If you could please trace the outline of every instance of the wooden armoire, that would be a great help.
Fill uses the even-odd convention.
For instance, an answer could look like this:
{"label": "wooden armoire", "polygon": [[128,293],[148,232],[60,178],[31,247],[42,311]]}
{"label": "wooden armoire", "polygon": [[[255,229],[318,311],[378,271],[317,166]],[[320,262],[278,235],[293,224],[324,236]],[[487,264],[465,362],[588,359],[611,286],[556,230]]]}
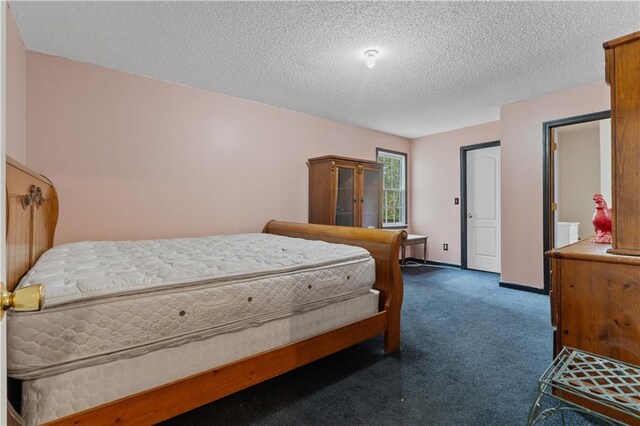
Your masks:
{"label": "wooden armoire", "polygon": [[308,159],[309,177],[309,223],[359,227],[371,227],[380,228],[382,224],[382,206],[383,164],[373,161],[329,155]]}
{"label": "wooden armoire", "polygon": [[551,315],[554,328],[554,353],[568,346],[610,357],[640,366],[640,172],[640,68],[640,32],[604,43],[606,63],[606,78],[611,87],[612,153],[613,245],[596,244],[587,239],[577,243],[548,253],[552,260]]}

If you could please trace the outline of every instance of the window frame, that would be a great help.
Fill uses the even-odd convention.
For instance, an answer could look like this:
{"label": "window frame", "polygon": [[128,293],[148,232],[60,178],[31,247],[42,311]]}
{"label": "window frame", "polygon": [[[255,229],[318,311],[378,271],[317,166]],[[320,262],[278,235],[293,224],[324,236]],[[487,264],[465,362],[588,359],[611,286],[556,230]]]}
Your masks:
{"label": "window frame", "polygon": [[[381,219],[382,223],[382,228],[387,229],[407,229],[409,225],[408,204],[408,154],[406,153],[378,147],[376,150],[376,162],[381,154],[391,154],[391,156],[396,156],[403,157],[404,165],[404,224],[397,223],[385,225],[383,216]],[[384,168],[383,171],[383,195],[384,193]],[[383,210],[385,208],[384,199],[382,201]]]}

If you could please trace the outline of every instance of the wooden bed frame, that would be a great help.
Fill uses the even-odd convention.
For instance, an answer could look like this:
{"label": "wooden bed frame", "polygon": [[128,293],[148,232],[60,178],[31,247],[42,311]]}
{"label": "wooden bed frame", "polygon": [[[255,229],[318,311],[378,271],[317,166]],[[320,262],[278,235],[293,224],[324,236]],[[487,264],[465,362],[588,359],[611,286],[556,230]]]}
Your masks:
{"label": "wooden bed frame", "polygon": [[[285,346],[251,356],[228,364],[47,423],[53,425],[153,424],[173,417],[289,371],[376,336],[384,332],[384,351],[390,353],[400,349],[400,315],[403,296],[403,282],[398,260],[399,250],[407,235],[406,231],[386,231],[370,229],[271,221],[262,229],[265,233],[360,246],[368,250],[376,262],[376,280],[374,288],[380,291],[379,312],[370,317]],[[56,191],[51,181],[7,157],[7,287],[12,291],[21,278],[43,252],[52,246],[58,214],[58,201]],[[21,424],[21,420],[10,407],[10,414],[14,414],[13,424]]]}

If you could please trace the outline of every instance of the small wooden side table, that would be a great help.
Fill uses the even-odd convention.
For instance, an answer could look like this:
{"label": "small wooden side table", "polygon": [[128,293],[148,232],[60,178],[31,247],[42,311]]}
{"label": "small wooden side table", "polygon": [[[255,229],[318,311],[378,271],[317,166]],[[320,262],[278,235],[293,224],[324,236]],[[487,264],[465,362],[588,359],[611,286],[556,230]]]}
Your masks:
{"label": "small wooden side table", "polygon": [[405,266],[405,262],[406,246],[424,244],[423,258],[423,262],[426,263],[427,259],[428,251],[428,236],[422,235],[408,234],[407,238],[404,242],[402,246],[401,255],[401,266],[403,267]]}

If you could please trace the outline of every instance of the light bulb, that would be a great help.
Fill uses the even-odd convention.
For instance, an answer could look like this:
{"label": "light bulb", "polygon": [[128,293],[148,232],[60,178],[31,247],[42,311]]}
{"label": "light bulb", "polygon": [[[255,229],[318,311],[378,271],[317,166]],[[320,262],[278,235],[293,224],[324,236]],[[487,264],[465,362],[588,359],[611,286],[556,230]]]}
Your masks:
{"label": "light bulb", "polygon": [[368,50],[364,52],[364,54],[366,58],[366,64],[368,68],[372,68],[375,67],[376,59],[377,54],[378,56],[378,51],[376,50]]}

